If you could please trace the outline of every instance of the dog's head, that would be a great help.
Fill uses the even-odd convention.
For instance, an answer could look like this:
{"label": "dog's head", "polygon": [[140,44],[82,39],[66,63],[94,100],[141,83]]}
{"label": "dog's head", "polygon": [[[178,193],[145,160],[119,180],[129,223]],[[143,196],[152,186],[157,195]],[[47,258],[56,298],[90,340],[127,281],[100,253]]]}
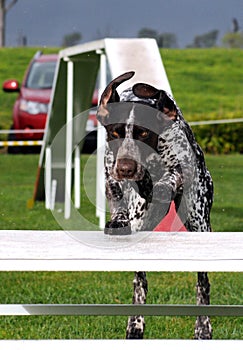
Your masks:
{"label": "dog's head", "polygon": [[169,97],[165,91],[159,90],[152,86],[144,83],[137,83],[132,87],[122,92],[120,97],[116,89],[119,85],[133,76],[135,72],[127,72],[114,79],[108,85],[101,96],[100,102],[97,113],[97,118],[106,129],[107,133],[107,140],[114,157],[114,162],[111,175],[118,181],[126,179],[137,181],[142,179],[145,170],[144,166],[149,155],[157,152],[158,136],[164,129],[169,127],[177,115],[177,109],[173,100]]}

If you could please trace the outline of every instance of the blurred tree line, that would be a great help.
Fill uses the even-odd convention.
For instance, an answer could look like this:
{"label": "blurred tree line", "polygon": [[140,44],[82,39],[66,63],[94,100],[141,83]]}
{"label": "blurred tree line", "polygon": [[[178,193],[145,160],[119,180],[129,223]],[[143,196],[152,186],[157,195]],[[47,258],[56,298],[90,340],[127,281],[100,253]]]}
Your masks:
{"label": "blurred tree line", "polygon": [[[161,33],[151,28],[143,27],[145,28],[140,29],[136,36],[139,38],[154,38],[160,48],[178,48],[178,43],[176,34],[168,32]],[[195,36],[192,43],[186,46],[188,48],[207,48],[219,46],[218,42],[219,34],[219,30],[215,29],[200,35]],[[222,38],[222,46],[230,48],[243,48],[243,33],[240,29],[237,21],[237,25],[234,25],[232,31],[226,33]],[[65,35],[62,40],[61,46],[66,47],[76,45],[82,40],[82,34],[78,32],[74,32]],[[237,20],[234,19],[233,22]],[[107,35],[112,36],[113,35]]]}
{"label": "blurred tree line", "polygon": [[[160,48],[178,48],[178,42],[176,34],[170,32],[166,32],[160,33],[156,30],[151,28],[143,27],[138,31],[137,36],[139,38],[154,38]],[[243,48],[243,33],[240,29],[240,26],[237,19],[233,17],[232,24],[232,30],[224,34],[222,38],[222,46],[230,48]],[[218,43],[219,35],[219,30],[215,29],[205,33],[195,36],[192,43],[186,46],[188,48],[209,48],[213,47],[220,46],[220,43]],[[72,46],[78,44],[82,38],[82,34],[78,32],[74,32],[64,36],[62,42],[62,47]],[[108,33],[108,35],[102,35],[98,34],[99,38],[107,36],[111,36],[112,38],[112,33]]]}
{"label": "blurred tree line", "polygon": [[[174,48],[178,47],[177,38],[176,34],[167,32],[161,33],[155,30],[150,28],[145,27],[140,29],[137,35],[140,38],[152,38],[156,39],[157,43],[160,48]],[[237,18],[233,18],[232,23],[232,30],[224,35],[222,39],[222,44],[224,47],[235,48],[243,48],[243,33],[240,28]],[[215,29],[200,35],[196,35],[193,40],[191,44],[187,45],[188,48],[207,48],[219,46],[217,44],[219,36],[219,30]]]}

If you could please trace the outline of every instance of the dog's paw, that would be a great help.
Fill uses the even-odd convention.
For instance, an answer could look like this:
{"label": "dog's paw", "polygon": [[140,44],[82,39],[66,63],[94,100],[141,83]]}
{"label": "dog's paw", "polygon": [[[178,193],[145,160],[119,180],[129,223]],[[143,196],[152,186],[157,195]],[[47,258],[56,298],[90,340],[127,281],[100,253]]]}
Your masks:
{"label": "dog's paw", "polygon": [[106,223],[104,231],[105,234],[112,235],[130,235],[131,233],[131,227],[127,221],[117,221],[113,220],[115,221],[110,221]]}

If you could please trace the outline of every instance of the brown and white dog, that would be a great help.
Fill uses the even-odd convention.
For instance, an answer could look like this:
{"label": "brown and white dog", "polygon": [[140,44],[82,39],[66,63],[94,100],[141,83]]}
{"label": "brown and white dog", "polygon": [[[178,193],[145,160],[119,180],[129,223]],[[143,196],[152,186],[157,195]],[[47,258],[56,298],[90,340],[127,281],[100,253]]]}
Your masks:
{"label": "brown and white dog", "polygon": [[[111,235],[125,235],[135,231],[144,231],[153,230],[168,212],[172,201],[174,201],[177,213],[188,231],[211,231],[210,218],[210,212],[213,200],[213,183],[209,172],[206,166],[203,153],[196,141],[191,129],[174,100],[168,93],[145,83],[138,83],[123,92],[119,95],[116,89],[123,82],[132,78],[135,72],[126,72],[109,83],[102,95],[98,109],[97,118],[107,131],[107,139],[105,159],[106,193],[110,208],[111,220],[106,223],[105,233]],[[147,287],[146,274],[138,271],[135,275],[133,303],[145,303]],[[209,283],[206,273],[198,273],[197,296],[199,304],[209,304]],[[127,330],[127,338],[141,338],[143,333],[144,320],[139,317],[130,318]],[[211,338],[211,329],[209,317],[198,317],[195,332],[195,338]]]}

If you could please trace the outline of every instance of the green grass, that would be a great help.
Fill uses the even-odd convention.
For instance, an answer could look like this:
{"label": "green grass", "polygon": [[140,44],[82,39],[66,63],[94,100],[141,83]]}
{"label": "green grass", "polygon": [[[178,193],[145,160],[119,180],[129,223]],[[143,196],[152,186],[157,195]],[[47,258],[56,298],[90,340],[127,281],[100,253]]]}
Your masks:
{"label": "green grass", "polygon": [[[239,49],[228,49],[219,48],[215,49],[161,49],[161,53],[168,77],[175,97],[187,120],[193,120],[242,117],[243,113],[243,72],[242,68],[243,50]],[[6,79],[15,78],[21,82],[25,71],[30,60],[38,48],[0,48],[0,81],[1,85]],[[11,119],[12,109],[16,94],[6,94],[0,88],[0,129],[8,129],[12,123]],[[58,48],[45,48],[42,52],[47,53],[58,52]]]}
{"label": "green grass", "polygon": [[[88,272],[82,273],[53,273],[29,273],[1,273],[1,303],[112,303],[116,304],[125,303],[131,303],[133,273]],[[66,339],[73,338],[91,339],[98,338],[124,338],[127,317],[105,317],[49,316],[26,316],[24,317],[0,317],[0,339],[52,339],[62,338]],[[147,303],[172,303],[195,304],[195,293],[196,273],[148,273],[149,289]],[[145,337],[150,339],[173,338],[192,339],[195,317],[146,317],[146,328]],[[238,273],[210,273],[211,287],[211,304],[238,304],[242,302],[242,296],[238,293],[242,288],[242,279]],[[213,317],[214,339],[242,339],[242,320],[231,317],[227,318]]]}
{"label": "green grass", "polygon": [[[50,211],[46,210],[43,202],[37,202],[32,210],[27,208],[27,200],[31,198],[33,194],[35,181],[37,172],[38,155],[14,155],[0,154],[0,161],[1,174],[0,181],[0,200],[1,206],[0,229],[34,229],[52,230],[61,229]],[[242,215],[243,203],[242,193],[240,185],[242,180],[243,166],[243,156],[237,154],[233,155],[226,155],[219,156],[207,155],[207,165],[213,177],[215,190],[214,203],[211,216],[213,229],[215,231],[243,231],[243,217]],[[95,156],[82,155],[82,165],[85,170],[85,192],[81,195],[82,200],[81,211],[82,216],[92,223],[97,224],[95,217]],[[63,213],[55,213],[56,217],[61,220]],[[88,223],[83,223],[82,229],[89,229]],[[89,159],[88,163],[85,162]]]}
{"label": "green grass", "polygon": [[238,154],[233,155],[223,156],[217,156],[207,155],[207,165],[212,175],[214,182],[214,202],[211,216],[213,231],[243,231],[243,201],[241,185],[243,170],[243,156]]}
{"label": "green grass", "polygon": [[243,72],[242,68],[243,50],[233,50],[218,48],[213,49],[188,49],[184,50],[172,49],[162,49],[161,54],[174,95],[187,120],[197,120],[242,117],[243,113]]}
{"label": "green grass", "polygon": [[[35,272],[1,272],[1,278],[0,297],[1,303],[130,303],[132,295],[132,284],[133,274],[126,272],[121,273],[97,272]],[[26,202],[32,196],[37,168],[38,155],[20,155],[16,156],[1,154],[0,159],[1,174],[0,181],[0,202],[1,207],[0,222],[0,229],[29,229],[52,230],[61,229],[50,212],[44,208],[44,202],[36,203],[33,209],[27,209]],[[0,339],[59,339],[80,338],[84,339],[105,338],[124,338],[126,325],[127,317],[41,316],[12,317],[0,317]],[[243,210],[242,192],[240,187],[243,167],[243,155],[229,155],[227,156],[207,156],[207,164],[213,176],[215,185],[215,201],[212,213],[212,223],[214,231],[243,231],[242,208]],[[195,303],[195,295],[196,273],[148,273],[149,289],[147,303]],[[193,338],[194,317],[146,317],[146,327],[145,338],[157,339],[162,338]],[[211,304],[242,304],[242,273],[210,273],[211,291]],[[243,327],[242,318],[212,317],[214,333],[214,339],[243,339]],[[92,156],[89,166],[85,168],[89,180],[85,188],[93,199],[94,183],[94,172],[95,160]],[[82,214],[89,220],[94,220],[95,210],[83,193],[83,209]],[[89,156],[83,156],[83,166]]]}

